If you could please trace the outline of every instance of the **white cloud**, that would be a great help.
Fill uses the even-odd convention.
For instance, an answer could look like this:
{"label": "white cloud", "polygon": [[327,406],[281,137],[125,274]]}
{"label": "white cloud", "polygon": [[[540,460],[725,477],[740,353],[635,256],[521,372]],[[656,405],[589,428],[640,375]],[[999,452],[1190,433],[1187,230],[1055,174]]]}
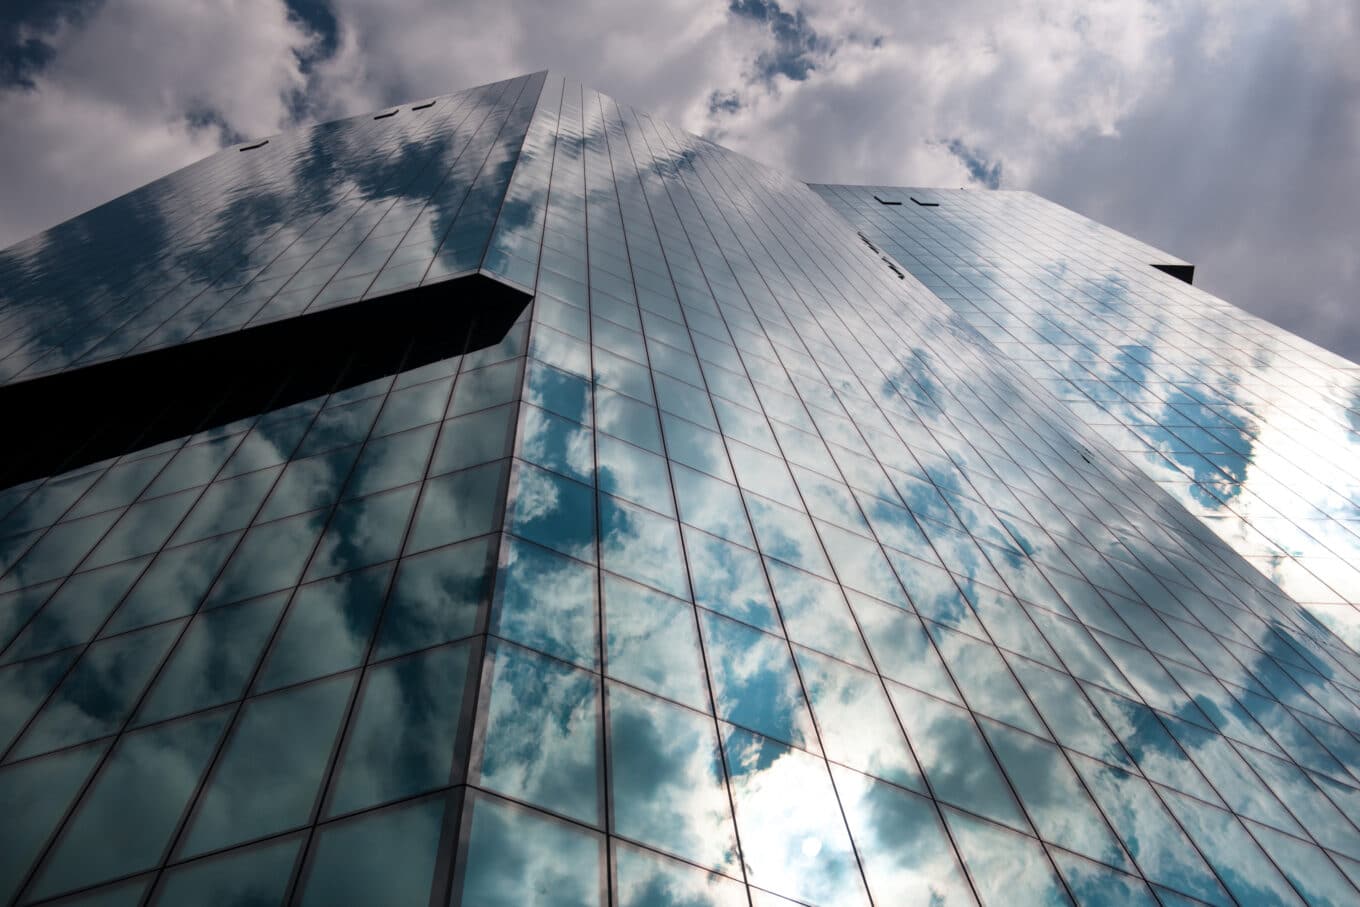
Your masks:
{"label": "white cloud", "polygon": [[43,38],[55,51],[51,65],[32,76],[33,88],[12,87],[0,92],[0,119],[7,123],[0,153],[7,202],[0,214],[0,246],[5,246],[215,151],[222,142],[222,129],[246,135],[269,134],[288,124],[287,95],[305,85],[295,54],[308,46],[312,38],[288,17],[279,0],[238,0],[209,4],[183,4],[167,0],[132,0],[124,3],[99,5],[77,21],[61,24]]}

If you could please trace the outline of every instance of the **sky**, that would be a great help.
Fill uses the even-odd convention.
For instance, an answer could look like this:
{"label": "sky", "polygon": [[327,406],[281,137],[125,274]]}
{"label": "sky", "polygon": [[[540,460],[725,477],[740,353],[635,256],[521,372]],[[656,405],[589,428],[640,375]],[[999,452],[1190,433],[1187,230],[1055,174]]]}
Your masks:
{"label": "sky", "polygon": [[6,0],[0,7],[0,249],[235,142],[549,68],[809,181],[1029,189],[1196,264],[1196,285],[1341,354],[1360,362],[1360,19],[1353,0],[649,0],[139,0]]}

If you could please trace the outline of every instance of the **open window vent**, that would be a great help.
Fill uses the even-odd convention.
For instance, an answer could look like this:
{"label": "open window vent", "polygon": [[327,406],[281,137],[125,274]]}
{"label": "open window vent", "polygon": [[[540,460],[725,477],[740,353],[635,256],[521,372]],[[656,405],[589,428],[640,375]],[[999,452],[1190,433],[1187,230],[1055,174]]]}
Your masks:
{"label": "open window vent", "polygon": [[1188,284],[1192,284],[1195,269],[1194,265],[1186,264],[1161,264],[1153,263],[1151,266]]}

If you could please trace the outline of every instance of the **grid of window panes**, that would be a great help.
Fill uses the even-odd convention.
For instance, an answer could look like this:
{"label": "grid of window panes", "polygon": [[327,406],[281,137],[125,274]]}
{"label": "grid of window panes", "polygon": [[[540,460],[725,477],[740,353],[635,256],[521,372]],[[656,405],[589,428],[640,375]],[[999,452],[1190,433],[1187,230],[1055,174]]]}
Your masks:
{"label": "grid of window panes", "polygon": [[0,759],[0,801],[23,820],[0,825],[0,877],[17,903],[179,903],[218,897],[256,903],[735,905],[1353,903],[1360,893],[1360,660],[1349,650],[911,278],[898,276],[807,186],[557,76],[547,76],[510,189],[519,209],[492,241],[499,274],[537,266],[533,314],[497,346],[4,494],[0,615],[8,615],[0,691],[8,743]]}
{"label": "grid of window panes", "polygon": [[915,282],[900,280],[803,186],[570,83],[550,78],[537,116],[547,119],[561,89],[525,384],[453,889],[455,903],[838,904],[949,902],[1219,903],[1354,901],[1360,833],[1346,816],[1357,811],[1358,659],[1110,449],[1005,371],[996,353]]}
{"label": "grid of window panes", "polygon": [[478,271],[545,76],[541,72],[382,113],[352,118],[273,137],[263,147],[232,147],[0,253],[0,380],[19,380],[275,321]]}
{"label": "grid of window panes", "polygon": [[[1360,367],[1148,266],[1169,257],[1032,194],[827,186],[816,188],[848,219],[891,254],[1022,368],[1038,379],[1258,568],[1355,646],[1360,640],[1360,511],[1355,498],[1360,479]],[[939,207],[920,207],[910,197],[940,202]],[[874,196],[905,204],[884,206]]]}
{"label": "grid of window panes", "polygon": [[[445,800],[461,773],[482,646],[477,640],[494,568],[528,324],[520,324],[495,346],[365,383],[57,477],[8,490],[0,502],[0,754],[0,903],[281,903],[291,889],[301,903],[336,904],[338,886],[353,903],[403,903],[402,882],[429,887]],[[387,853],[376,842],[432,829],[422,848]]]}

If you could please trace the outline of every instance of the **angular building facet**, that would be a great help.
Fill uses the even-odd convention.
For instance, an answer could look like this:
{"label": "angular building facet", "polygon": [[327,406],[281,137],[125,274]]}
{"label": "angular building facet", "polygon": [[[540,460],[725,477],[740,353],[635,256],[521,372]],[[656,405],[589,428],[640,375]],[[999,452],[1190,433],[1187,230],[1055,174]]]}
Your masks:
{"label": "angular building facet", "polygon": [[541,73],[230,148],[0,254],[0,408],[12,429],[0,476],[0,902],[14,904],[593,905],[1360,904],[1360,627],[1355,486],[1360,369],[1187,285],[1191,266],[1025,193],[808,185],[557,75]]}

